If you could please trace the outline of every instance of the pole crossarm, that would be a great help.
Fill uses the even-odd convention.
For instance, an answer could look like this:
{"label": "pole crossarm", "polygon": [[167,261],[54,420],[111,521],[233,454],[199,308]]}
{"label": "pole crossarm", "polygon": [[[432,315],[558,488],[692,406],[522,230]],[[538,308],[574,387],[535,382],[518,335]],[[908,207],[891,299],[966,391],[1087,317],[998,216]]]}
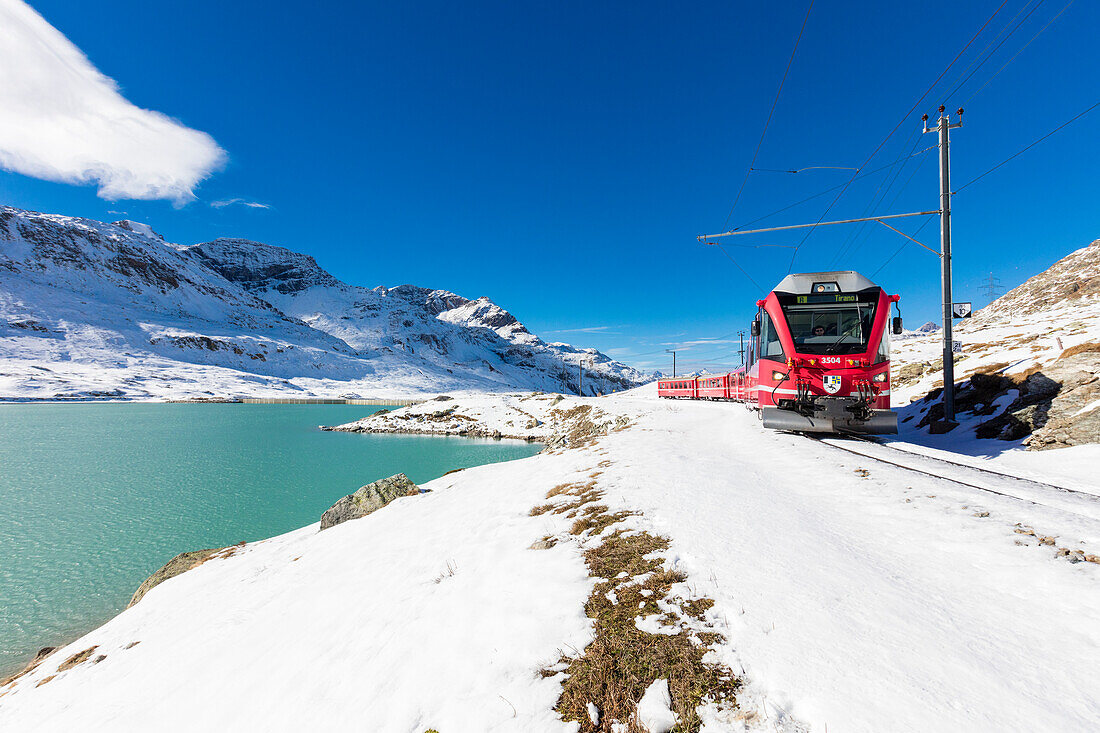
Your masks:
{"label": "pole crossarm", "polygon": [[708,239],[767,232],[797,229],[840,224],[855,223],[871,221],[880,221],[884,219],[889,219],[940,214],[941,210],[926,211],[876,216],[852,219],[784,226],[751,230],[732,230],[724,233],[701,235],[696,238],[700,241]]}

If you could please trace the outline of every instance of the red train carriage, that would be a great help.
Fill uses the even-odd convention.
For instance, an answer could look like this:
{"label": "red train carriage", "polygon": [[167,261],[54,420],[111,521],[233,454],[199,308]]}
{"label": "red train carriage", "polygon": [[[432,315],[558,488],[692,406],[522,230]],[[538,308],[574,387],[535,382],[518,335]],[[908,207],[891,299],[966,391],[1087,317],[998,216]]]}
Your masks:
{"label": "red train carriage", "polygon": [[667,398],[694,399],[697,397],[696,380],[693,376],[686,378],[682,378],[664,379],[658,380],[658,388],[659,396]]}
{"label": "red train carriage", "polygon": [[729,374],[711,375],[701,376],[697,378],[697,397],[703,399],[730,399],[729,386]]}
{"label": "red train carriage", "polygon": [[890,306],[899,300],[858,273],[849,271],[788,275],[765,299],[758,301],[759,311],[751,326],[752,337],[746,366],[722,376],[709,375],[691,380],[659,380],[658,396],[739,400],[759,409],[766,428],[807,432],[855,432],[876,434],[897,432],[897,415],[890,410],[889,333],[901,333],[901,317],[890,319]]}

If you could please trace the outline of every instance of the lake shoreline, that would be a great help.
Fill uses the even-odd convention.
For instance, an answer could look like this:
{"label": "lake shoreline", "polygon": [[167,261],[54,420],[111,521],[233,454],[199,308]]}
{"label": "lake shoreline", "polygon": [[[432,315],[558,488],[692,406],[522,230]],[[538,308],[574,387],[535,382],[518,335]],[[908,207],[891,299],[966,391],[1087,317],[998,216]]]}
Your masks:
{"label": "lake shoreline", "polygon": [[[181,551],[268,539],[314,523],[333,502],[369,482],[400,472],[411,472],[415,480],[425,482],[455,470],[533,455],[541,447],[517,440],[427,441],[427,437],[389,440],[321,432],[317,424],[359,418],[373,409],[344,404],[259,404],[248,410],[187,408],[178,403],[124,401],[132,408],[115,410],[95,406],[119,401],[97,401],[77,409],[72,400],[36,411],[37,401],[4,411],[0,401],[0,434],[9,449],[0,453],[8,469],[7,481],[0,480],[0,496],[13,512],[20,505],[21,529],[0,543],[5,557],[12,558],[11,577],[1,602],[17,621],[0,630],[0,680],[20,672],[44,645],[68,645],[117,616],[143,581]],[[61,523],[115,527],[114,532],[131,532],[135,522],[148,527],[121,547],[104,547],[82,535],[79,526],[68,528],[64,545],[47,551],[56,541],[49,520],[65,502],[90,508],[86,521],[65,520]],[[244,501],[223,490],[227,482],[252,500]],[[146,450],[135,450],[134,436],[141,433]],[[99,447],[80,437],[101,434]],[[47,557],[50,567],[39,568],[39,558]],[[109,475],[106,483],[89,479]]]}
{"label": "lake shoreline", "polygon": [[386,398],[380,397],[358,398],[268,398],[264,397],[220,398],[145,399],[137,398],[102,397],[44,398],[22,397],[0,397],[0,405],[13,404],[276,404],[299,405],[354,405],[377,406],[406,406],[430,400],[432,397],[414,398]]}

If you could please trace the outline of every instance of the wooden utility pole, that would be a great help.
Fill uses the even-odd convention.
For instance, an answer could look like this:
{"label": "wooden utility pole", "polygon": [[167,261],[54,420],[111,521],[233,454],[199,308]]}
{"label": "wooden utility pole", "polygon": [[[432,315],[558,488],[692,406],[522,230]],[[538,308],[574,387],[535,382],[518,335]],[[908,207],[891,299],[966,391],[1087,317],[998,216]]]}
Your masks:
{"label": "wooden utility pole", "polygon": [[670,349],[665,349],[666,353],[671,353],[673,358],[673,373],[672,375],[674,379],[676,376],[676,350]]}

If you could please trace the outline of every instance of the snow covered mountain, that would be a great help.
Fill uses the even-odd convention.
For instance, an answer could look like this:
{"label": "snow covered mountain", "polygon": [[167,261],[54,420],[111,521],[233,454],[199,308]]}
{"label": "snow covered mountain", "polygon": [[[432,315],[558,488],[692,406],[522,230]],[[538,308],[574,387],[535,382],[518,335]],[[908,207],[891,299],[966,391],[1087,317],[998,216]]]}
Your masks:
{"label": "snow covered mountain", "polygon": [[208,267],[289,315],[300,319],[314,328],[337,337],[360,351],[400,354],[403,359],[425,370],[484,377],[516,386],[563,391],[576,387],[578,367],[585,363],[585,393],[604,392],[631,387],[646,381],[646,375],[614,361],[594,349],[577,349],[567,344],[547,344],[526,329],[514,316],[485,297],[472,301],[450,292],[407,285],[369,289],[343,283],[318,266],[313,258],[281,248],[241,239],[221,239],[189,247]]}
{"label": "snow covered mountain", "polygon": [[900,335],[895,335],[891,337],[894,340],[903,340],[913,338],[919,338],[939,332],[940,328],[935,322],[929,321],[918,328],[914,330],[905,329]]}
{"label": "snow covered mountain", "polygon": [[510,314],[485,298],[471,301],[449,292],[410,286],[368,289],[341,283],[307,255],[246,240],[225,239],[188,247],[167,243],[147,225],[123,221],[114,224],[0,207],[0,398],[116,397],[146,399],[183,397],[398,395],[445,391],[531,389],[576,391],[578,366],[585,361],[584,392],[610,392],[645,382],[647,376],[598,352],[542,342]]}

